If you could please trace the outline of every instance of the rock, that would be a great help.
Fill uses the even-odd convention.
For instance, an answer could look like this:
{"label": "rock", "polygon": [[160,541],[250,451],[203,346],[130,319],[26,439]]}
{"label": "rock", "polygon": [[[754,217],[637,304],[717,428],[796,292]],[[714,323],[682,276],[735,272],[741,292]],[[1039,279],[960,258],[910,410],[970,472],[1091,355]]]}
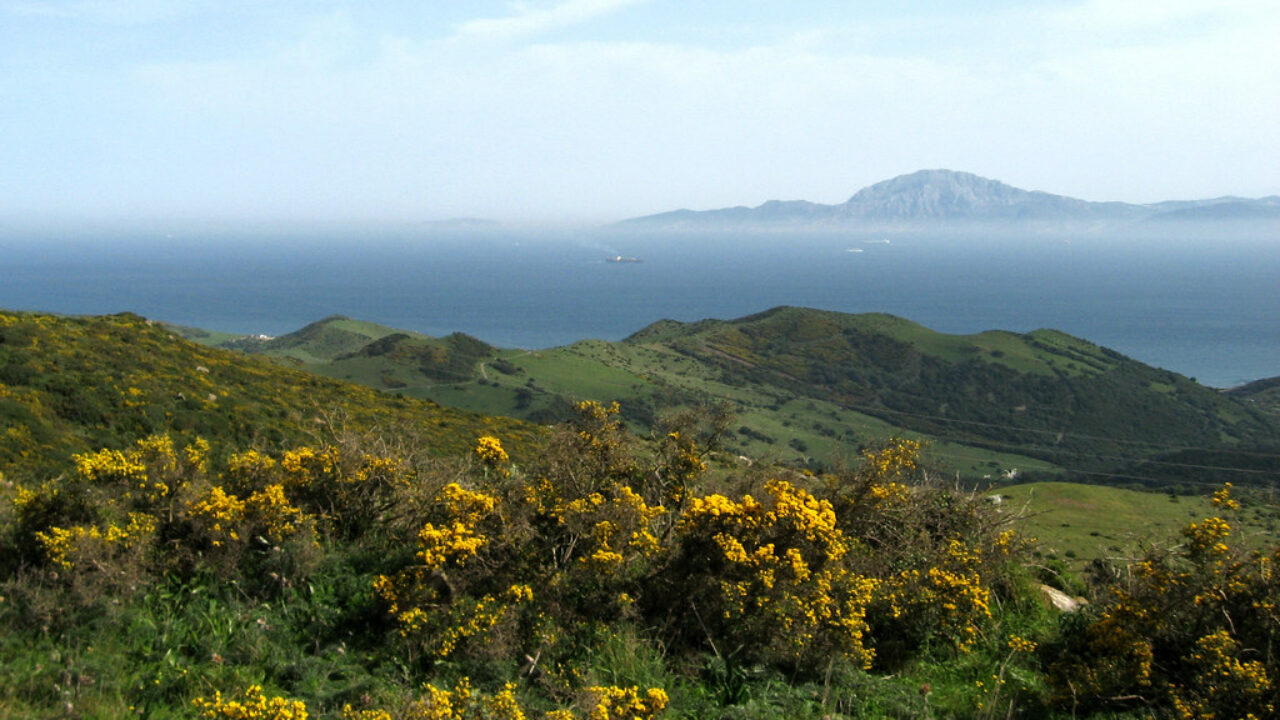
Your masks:
{"label": "rock", "polygon": [[1086,600],[1082,598],[1074,598],[1059,590],[1048,585],[1042,584],[1038,588],[1047,601],[1056,609],[1062,612],[1074,612],[1080,609],[1084,605],[1088,604]]}

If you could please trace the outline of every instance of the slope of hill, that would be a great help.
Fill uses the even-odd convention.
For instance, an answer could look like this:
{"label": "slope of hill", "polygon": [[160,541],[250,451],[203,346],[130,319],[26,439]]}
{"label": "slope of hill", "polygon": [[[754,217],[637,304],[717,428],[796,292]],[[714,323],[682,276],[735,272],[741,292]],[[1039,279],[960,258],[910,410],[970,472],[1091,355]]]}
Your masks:
{"label": "slope of hill", "polygon": [[[1202,496],[1161,495],[1127,489],[1061,482],[1035,482],[1000,487],[995,493],[1002,499],[1000,506],[1004,512],[1023,516],[1026,532],[1037,539],[1037,550],[1048,559],[1061,559],[1073,570],[1080,571],[1093,559],[1109,559],[1117,564],[1123,564],[1142,553],[1151,543],[1175,537],[1186,524],[1214,514],[1216,509],[1210,498]],[[1280,523],[1280,506],[1256,501],[1232,520],[1245,546],[1262,548],[1275,543]]]}
{"label": "slope of hill", "polygon": [[[310,438],[332,423],[357,431],[375,431],[401,425],[441,453],[459,453],[470,447],[478,435],[495,432],[510,440],[516,453],[532,439],[538,429],[508,418],[487,417],[414,399],[398,397],[283,367],[266,360],[196,344],[175,335],[167,327],[131,314],[85,318],[0,312],[0,426],[0,463],[11,477],[30,471],[49,472],[64,469],[70,453],[103,447],[119,448],[149,434],[171,429],[181,437],[216,436],[243,446],[255,443],[271,446]],[[334,333],[324,332],[312,334],[313,341],[325,343]]]}
{"label": "slope of hill", "polygon": [[1259,380],[1234,388],[1224,391],[1227,395],[1280,421],[1280,377],[1272,377]]}
{"label": "slope of hill", "polygon": [[1165,225],[1180,221],[1259,221],[1273,223],[1280,219],[1280,209],[1275,197],[1257,199],[1229,198],[1195,201],[1171,201],[1144,205],[1119,202],[1094,202],[1042,192],[1025,190],[966,172],[939,169],[923,170],[876,183],[857,192],[845,204],[825,205],[802,201],[770,201],[752,209],[744,206],[703,211],[681,210],[629,219],[617,224],[617,228],[689,230],[767,228],[845,228],[1010,223],[1022,228],[1076,230],[1110,227],[1148,220],[1163,220]]}
{"label": "slope of hill", "polygon": [[[733,321],[657,322],[617,344],[590,340],[544,351],[497,350],[465,336],[436,339],[391,332],[358,349],[297,346],[290,352],[323,358],[303,365],[305,369],[478,411],[546,422],[564,418],[576,399],[618,400],[635,428],[647,428],[656,418],[681,406],[724,404],[737,416],[726,446],[741,456],[824,466],[855,454],[860,447],[897,433],[929,440],[933,460],[946,470],[970,477],[1069,469],[1083,478],[1128,482],[1275,482],[1280,476],[1274,456],[1249,452],[1274,446],[1278,430],[1274,418],[1179,375],[1147,366],[1087,342],[1049,329],[1023,334],[995,331],[966,336],[946,335],[889,315],[853,315],[796,308],[779,308]],[[1240,468],[1239,478],[1214,468]],[[352,321],[332,319],[321,324],[344,324]],[[310,330],[317,338],[331,331]]]}
{"label": "slope of hill", "polygon": [[[908,428],[968,444],[1020,452],[1081,471],[1171,477],[1181,464],[1241,467],[1254,479],[1276,481],[1275,458],[1257,458],[1246,451],[1275,446],[1276,426],[1270,418],[1176,374],[1152,368],[1095,345],[1055,331],[1042,330],[1023,335],[998,331],[958,337],[937,333],[900,318],[880,315],[857,316],[793,308],[779,308],[735,321],[697,323],[684,328],[665,322],[656,335],[677,351],[718,365],[727,378],[765,383],[804,395],[826,398],[843,407],[867,413]],[[643,330],[625,342],[644,343],[655,335]],[[1186,449],[1207,447],[1221,452],[1202,457]],[[1144,457],[1148,464],[1124,459]]]}

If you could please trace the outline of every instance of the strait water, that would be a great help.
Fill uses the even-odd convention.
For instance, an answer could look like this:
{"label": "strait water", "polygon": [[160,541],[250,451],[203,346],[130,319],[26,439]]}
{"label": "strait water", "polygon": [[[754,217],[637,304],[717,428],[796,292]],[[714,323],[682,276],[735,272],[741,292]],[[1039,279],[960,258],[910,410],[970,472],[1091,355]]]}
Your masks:
{"label": "strait water", "polygon": [[[1274,238],[1153,240],[1091,237],[1031,238],[934,237],[908,234],[647,235],[612,232],[503,232],[476,234],[387,233],[339,238],[186,236],[79,239],[0,239],[0,307],[84,315],[128,311],[168,322],[236,333],[283,334],[335,313],[435,335],[462,331],[499,346],[540,348],[586,338],[620,339],[658,319],[734,318],[785,304],[851,312],[890,312],[950,334],[1053,327],[1220,388],[1280,374],[1280,240]],[[604,259],[618,254],[642,258],[641,263],[608,263]]]}

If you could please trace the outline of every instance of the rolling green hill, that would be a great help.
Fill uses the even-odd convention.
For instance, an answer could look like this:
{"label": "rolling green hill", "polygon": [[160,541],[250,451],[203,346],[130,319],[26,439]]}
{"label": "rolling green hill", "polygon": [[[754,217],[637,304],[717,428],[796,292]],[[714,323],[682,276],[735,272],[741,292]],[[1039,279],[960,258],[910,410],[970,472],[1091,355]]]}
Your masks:
{"label": "rolling green hill", "polygon": [[575,400],[619,401],[633,428],[646,429],[661,415],[683,405],[724,404],[737,416],[725,446],[742,457],[826,467],[856,454],[861,447],[895,433],[929,441],[929,457],[940,469],[973,478],[1070,471],[1078,479],[1155,485],[1234,482],[1266,485],[1280,480],[1276,449],[1280,426],[1275,417],[1175,373],[1153,368],[1081,339],[1053,330],[947,335],[887,314],[856,315],[783,307],[731,321],[657,322],[620,342],[586,341],[542,351],[501,350],[462,334],[434,338],[343,318],[330,318],[273,340],[223,343],[270,356],[317,373],[462,408],[544,422],[562,420]]}
{"label": "rolling green hill", "polygon": [[[831,398],[832,402],[918,431],[972,445],[1022,453],[1083,472],[1199,481],[1230,479],[1280,480],[1274,454],[1264,461],[1254,451],[1275,450],[1278,429],[1274,419],[1177,374],[1153,368],[1086,341],[1047,329],[1025,334],[990,332],[965,336],[943,335],[903,319],[882,315],[851,315],[794,308],[780,308],[730,322],[709,321],[680,327],[666,322],[654,332],[642,331],[624,342],[644,344],[655,338],[685,355],[717,364],[728,383],[766,383],[802,395]],[[1213,476],[1213,467],[1244,467],[1244,477]]]}
{"label": "rolling green hill", "polygon": [[309,439],[335,426],[358,432],[396,431],[411,434],[438,453],[456,454],[469,448],[480,434],[497,433],[509,441],[517,455],[540,430],[523,422],[444,407],[419,399],[399,397],[285,367],[264,359],[192,343],[157,323],[129,314],[88,318],[0,312],[0,465],[11,479],[25,473],[46,473],[64,470],[70,454],[103,447],[121,448],[148,434],[171,430],[181,437],[216,436],[241,446],[256,444],[268,447]]}

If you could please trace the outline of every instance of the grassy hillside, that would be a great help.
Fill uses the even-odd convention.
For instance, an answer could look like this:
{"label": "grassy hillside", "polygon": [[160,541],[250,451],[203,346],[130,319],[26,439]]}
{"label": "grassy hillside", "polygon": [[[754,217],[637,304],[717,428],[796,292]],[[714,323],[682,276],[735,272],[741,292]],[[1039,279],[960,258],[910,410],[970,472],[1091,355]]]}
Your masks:
{"label": "grassy hillside", "polygon": [[[999,506],[1005,513],[1023,516],[1025,532],[1037,539],[1037,550],[1043,557],[1060,559],[1079,572],[1093,559],[1108,559],[1119,564],[1126,564],[1154,543],[1168,543],[1188,523],[1215,514],[1215,509],[1209,497],[1153,493],[1095,485],[1055,482],[1036,482],[999,487],[990,494],[1003,498]],[[1245,546],[1262,548],[1276,544],[1280,531],[1280,506],[1261,495],[1234,519]]]}
{"label": "grassy hillside", "polygon": [[1102,482],[1191,487],[1227,481],[1269,486],[1280,480],[1277,424],[1272,417],[1174,373],[1154,368],[1058,331],[1042,330],[1024,334],[990,332],[966,336],[944,335],[899,318],[882,315],[852,315],[795,308],[778,308],[734,321],[706,321],[685,325],[668,321],[628,338],[627,343],[660,343],[686,355],[717,365],[727,384],[761,383],[803,396],[825,398],[842,407],[956,443],[1025,455],[1072,470],[1074,477]]}
{"label": "grassy hillside", "polygon": [[370,344],[353,352],[352,343],[326,350],[298,341],[301,332],[265,342],[229,343],[317,373],[483,413],[519,417],[543,423],[564,420],[578,400],[620,401],[624,415],[637,431],[646,431],[656,418],[679,407],[725,403],[737,418],[726,440],[727,451],[753,461],[827,465],[851,459],[864,446],[895,434],[928,441],[927,459],[948,471],[976,477],[1013,470],[1056,470],[1053,464],[1018,454],[970,447],[835,404],[819,397],[798,397],[795,392],[766,383],[726,383],[718,366],[659,343],[614,343],[592,340],[542,351],[498,350],[460,334],[439,339],[403,333],[376,325],[335,318],[308,327],[305,337],[333,337],[336,333],[318,333],[315,327],[335,323],[358,328]]}
{"label": "grassy hillside", "polygon": [[[667,344],[688,355],[717,362],[729,378],[775,384],[802,394],[830,397],[839,404],[873,414],[909,428],[967,442],[1009,448],[1080,469],[1107,470],[1117,456],[1152,454],[1152,449],[1134,447],[1129,443],[1228,448],[1259,448],[1275,442],[1276,426],[1265,416],[1174,373],[1152,368],[1077,338],[1046,330],[1020,335],[998,331],[963,337],[941,334],[901,319],[879,315],[858,316],[793,308],[780,308],[738,320],[690,327],[680,334],[664,327]],[[627,342],[645,342],[643,331]]]}
{"label": "grassy hillside", "polygon": [[618,343],[587,341],[542,351],[500,350],[461,334],[437,339],[335,317],[281,338],[244,345],[247,350],[288,359],[311,371],[458,407],[546,422],[564,419],[577,399],[618,400],[633,428],[647,429],[655,418],[681,406],[725,404],[738,418],[726,439],[726,450],[751,460],[782,461],[818,468],[835,466],[870,443],[892,434],[926,440],[928,459],[944,471],[972,478],[1069,471],[1077,478],[1102,482],[1193,486],[1227,481],[1265,485],[1280,481],[1280,422],[1272,415],[1171,372],[1155,369],[1083,340],[1050,329],[1024,334],[996,331],[961,336],[939,333],[904,319],[882,314],[854,315],[797,308],[779,308],[737,320],[688,323],[661,320]]}
{"label": "grassy hillside", "polygon": [[519,454],[539,431],[515,420],[442,407],[428,401],[400,397],[284,367],[260,358],[194,344],[159,324],[131,315],[84,318],[0,312],[0,465],[10,477],[67,469],[70,453],[105,447],[119,449],[153,433],[170,430],[181,439],[218,436],[236,444],[275,447],[312,438],[336,426],[358,432],[409,431],[439,453],[464,452],[477,436],[497,432],[510,439],[513,450]]}

